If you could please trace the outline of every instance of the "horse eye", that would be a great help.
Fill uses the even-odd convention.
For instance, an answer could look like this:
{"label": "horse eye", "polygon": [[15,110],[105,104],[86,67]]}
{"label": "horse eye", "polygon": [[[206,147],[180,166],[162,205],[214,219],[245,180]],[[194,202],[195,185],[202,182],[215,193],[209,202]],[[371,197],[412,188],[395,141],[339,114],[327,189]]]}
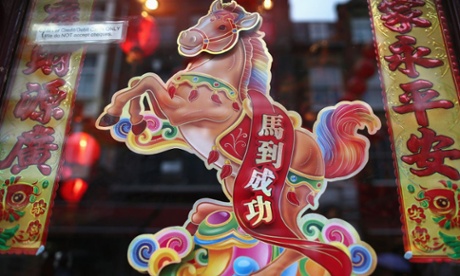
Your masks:
{"label": "horse eye", "polygon": [[221,25],[217,28],[222,31],[226,30],[226,26],[225,25]]}

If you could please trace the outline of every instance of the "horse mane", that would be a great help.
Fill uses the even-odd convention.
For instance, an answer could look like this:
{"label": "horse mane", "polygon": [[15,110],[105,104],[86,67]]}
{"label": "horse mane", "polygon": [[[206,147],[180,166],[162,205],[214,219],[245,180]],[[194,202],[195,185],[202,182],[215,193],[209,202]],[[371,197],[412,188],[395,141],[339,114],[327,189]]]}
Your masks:
{"label": "horse mane", "polygon": [[263,39],[264,33],[259,31],[253,32],[242,34],[241,38],[244,50],[245,59],[245,63],[242,74],[239,88],[241,101],[246,98],[248,90],[257,90],[264,94],[269,94],[270,90],[271,72],[272,57],[268,51],[264,40]]}
{"label": "horse mane", "polygon": [[[245,62],[238,90],[239,90],[240,100],[244,100],[247,96],[247,90],[256,90],[264,94],[270,94],[270,89],[271,73],[272,57],[268,51],[266,44],[263,38],[265,34],[264,32],[258,31],[262,22],[262,20],[257,24],[259,25],[252,30],[245,31],[240,34],[240,39],[244,48]],[[232,1],[228,4],[224,4],[222,9],[232,13],[236,13],[238,17],[236,21],[240,20],[248,13],[239,5],[234,1]]]}

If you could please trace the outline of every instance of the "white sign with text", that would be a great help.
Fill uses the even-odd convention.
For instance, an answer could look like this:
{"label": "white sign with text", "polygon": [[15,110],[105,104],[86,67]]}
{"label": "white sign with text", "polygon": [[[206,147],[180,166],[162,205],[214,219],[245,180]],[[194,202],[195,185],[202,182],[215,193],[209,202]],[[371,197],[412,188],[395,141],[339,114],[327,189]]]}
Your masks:
{"label": "white sign with text", "polygon": [[103,22],[67,25],[51,24],[35,24],[33,29],[36,33],[34,42],[43,44],[52,43],[97,43],[120,42],[125,40],[126,34],[127,24],[126,20],[121,22]]}

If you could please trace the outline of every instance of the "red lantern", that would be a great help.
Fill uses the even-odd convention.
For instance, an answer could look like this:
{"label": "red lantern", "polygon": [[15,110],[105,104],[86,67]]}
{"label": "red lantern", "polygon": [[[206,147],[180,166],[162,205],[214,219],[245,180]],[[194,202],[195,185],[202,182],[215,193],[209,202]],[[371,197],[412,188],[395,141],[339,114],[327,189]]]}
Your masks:
{"label": "red lantern", "polygon": [[246,11],[252,12],[256,12],[258,10],[259,2],[260,1],[248,0],[238,0],[238,4],[243,7],[244,7]]}
{"label": "red lantern", "polygon": [[347,81],[346,86],[346,91],[351,94],[356,96],[360,96],[364,94],[367,88],[366,81],[365,79],[355,76],[354,76]]}
{"label": "red lantern", "polygon": [[367,59],[362,59],[358,61],[355,67],[355,71],[356,75],[357,76],[364,79],[371,78],[369,77],[373,76],[376,70],[375,62],[373,60]]}
{"label": "red lantern", "polygon": [[83,132],[72,133],[67,139],[64,158],[66,162],[85,166],[89,166],[93,165],[95,161],[99,158],[100,154],[100,147],[96,139],[87,133]]}
{"label": "red lantern", "polygon": [[127,54],[127,61],[130,63],[138,62],[144,57],[151,55],[157,48],[159,44],[159,32],[155,21],[153,17],[149,16],[141,16],[129,22],[126,39],[120,46],[123,52]]}
{"label": "red lantern", "polygon": [[264,40],[268,44],[274,44],[275,41],[276,43],[276,29],[274,21],[270,18],[266,17],[264,17],[263,23],[261,26],[260,30],[265,33]]}
{"label": "red lantern", "polygon": [[75,178],[66,181],[62,183],[62,185],[60,188],[60,193],[63,199],[69,202],[75,203],[80,201],[83,196],[85,193],[88,187],[88,185],[86,181],[80,178]]}

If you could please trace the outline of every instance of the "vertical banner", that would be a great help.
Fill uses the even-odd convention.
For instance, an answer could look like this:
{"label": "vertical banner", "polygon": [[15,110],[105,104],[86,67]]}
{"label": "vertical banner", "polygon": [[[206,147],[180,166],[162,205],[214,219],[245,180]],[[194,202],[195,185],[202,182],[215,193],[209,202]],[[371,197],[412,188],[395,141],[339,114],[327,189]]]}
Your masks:
{"label": "vertical banner", "polygon": [[460,133],[459,74],[440,0],[369,0],[370,9],[381,76],[384,99],[391,138],[400,202],[401,218],[405,241],[406,258],[416,262],[449,261],[460,259]]}
{"label": "vertical banner", "polygon": [[2,201],[0,207],[0,253],[12,253],[39,254],[44,248],[57,182],[59,164],[66,132],[71,116],[71,110],[75,96],[79,73],[82,66],[83,48],[79,45],[43,45],[36,37],[52,35],[47,32],[37,32],[37,25],[42,24],[65,27],[75,23],[88,21],[91,13],[92,0],[37,0],[32,4],[17,59],[17,63],[2,105],[2,122],[0,130],[0,197]]}

